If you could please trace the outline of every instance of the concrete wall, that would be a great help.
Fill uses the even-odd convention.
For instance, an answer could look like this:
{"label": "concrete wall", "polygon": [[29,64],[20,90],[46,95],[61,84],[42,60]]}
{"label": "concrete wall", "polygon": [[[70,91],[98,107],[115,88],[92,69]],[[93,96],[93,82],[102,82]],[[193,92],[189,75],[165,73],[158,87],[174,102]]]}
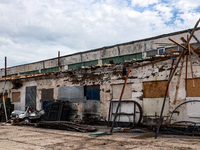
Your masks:
{"label": "concrete wall", "polygon": [[[78,113],[78,118],[84,118],[84,109],[94,105],[98,107],[98,114],[100,115],[101,119],[105,121],[108,120],[109,106],[111,100],[117,100],[116,94],[113,96],[114,93],[120,93],[125,78],[122,75],[122,65],[114,65],[111,67],[99,67],[92,71],[90,69],[74,70],[66,72],[61,73],[60,75],[48,77],[49,76],[27,79],[22,79],[23,86],[18,89],[12,89],[12,83],[9,81],[6,82],[5,87],[9,94],[9,97],[11,97],[12,92],[21,92],[21,102],[15,103],[15,109],[19,109],[24,110],[25,104],[25,95],[27,86],[37,86],[37,109],[41,109],[41,90],[44,89],[54,88],[54,99],[57,99],[58,95],[58,88],[59,86],[100,85],[100,102],[77,103],[73,104],[76,106]],[[149,118],[153,118],[157,115],[158,117],[161,107],[163,97],[155,98],[144,98],[144,88],[143,83],[146,82],[159,81],[163,81],[168,79],[171,66],[171,60],[167,60],[153,65],[150,65],[136,69],[132,69],[129,78],[127,82],[128,88],[124,94],[128,94],[121,100],[127,100],[137,101],[143,108],[144,116]],[[176,94],[177,84],[177,80],[179,79],[179,75],[180,65],[175,74],[169,87],[169,97],[167,101],[164,113],[167,122],[171,113],[177,105],[188,100],[193,99],[200,99],[199,97],[186,97],[185,80],[185,67],[182,71],[180,78],[180,85],[177,94],[177,99],[174,104],[174,99]],[[173,117],[173,121],[181,120],[185,120],[200,121],[198,118],[191,118],[196,116],[200,113],[198,108],[196,110],[196,105],[192,104],[180,108],[180,115],[175,114]],[[129,113],[133,111],[133,106],[126,103],[122,105],[121,111]],[[200,67],[194,60],[193,65],[195,78],[200,77]],[[121,121],[128,121],[131,119],[126,116],[121,117]],[[4,82],[0,82],[0,93],[3,92]],[[188,78],[191,78],[191,72],[188,68]],[[114,109],[115,111],[116,106],[115,104]],[[165,87],[162,88],[165,90]]]}

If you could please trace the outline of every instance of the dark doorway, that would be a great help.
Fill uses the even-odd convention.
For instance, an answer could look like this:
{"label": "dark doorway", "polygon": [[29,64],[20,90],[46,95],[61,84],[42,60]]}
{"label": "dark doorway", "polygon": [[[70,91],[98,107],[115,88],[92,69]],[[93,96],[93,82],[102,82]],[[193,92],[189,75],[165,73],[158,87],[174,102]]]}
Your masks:
{"label": "dark doorway", "polygon": [[30,87],[26,87],[26,92],[25,103],[25,107],[26,109],[29,105],[29,107],[34,107],[32,108],[36,109],[36,86],[28,86]]}

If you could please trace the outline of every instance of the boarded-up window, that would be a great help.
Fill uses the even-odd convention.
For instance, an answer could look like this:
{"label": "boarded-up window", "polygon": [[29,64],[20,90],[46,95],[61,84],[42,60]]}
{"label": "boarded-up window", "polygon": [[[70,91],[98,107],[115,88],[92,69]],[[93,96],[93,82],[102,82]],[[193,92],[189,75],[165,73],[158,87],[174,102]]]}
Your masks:
{"label": "boarded-up window", "polygon": [[85,86],[85,97],[86,95],[87,100],[100,100],[100,86],[96,85],[98,86]]}
{"label": "boarded-up window", "polygon": [[[119,99],[120,97],[123,86],[123,84],[116,84],[118,85],[114,85],[112,86],[113,90],[113,99]],[[130,84],[126,84],[126,85],[123,95],[122,99],[132,99],[132,85]]]}
{"label": "boarded-up window", "polygon": [[[166,88],[167,84],[167,81],[153,81],[151,82],[145,82],[143,83],[144,87],[144,98],[155,98],[164,97],[165,95]],[[168,93],[167,96],[168,98]]]}
{"label": "boarded-up window", "polygon": [[20,102],[20,92],[12,92],[12,102]]}
{"label": "boarded-up window", "polygon": [[55,98],[53,98],[54,91],[53,87],[52,89],[42,89],[41,94],[41,100],[44,101],[51,101]]}
{"label": "boarded-up window", "polygon": [[188,79],[187,82],[187,97],[200,97],[200,78],[198,78],[194,79],[195,88],[194,86],[193,88],[193,80],[192,79]]}

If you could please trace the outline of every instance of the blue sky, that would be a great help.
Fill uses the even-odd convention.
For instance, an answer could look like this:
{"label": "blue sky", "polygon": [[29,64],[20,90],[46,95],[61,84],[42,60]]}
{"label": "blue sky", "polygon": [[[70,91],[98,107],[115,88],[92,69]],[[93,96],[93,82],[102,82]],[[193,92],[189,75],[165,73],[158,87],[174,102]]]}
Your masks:
{"label": "blue sky", "polygon": [[61,52],[61,56],[92,49],[141,39],[171,32],[192,28],[200,16],[200,0],[78,0],[14,0],[10,1],[6,0],[0,0],[0,68],[4,68],[4,57],[7,56],[8,62],[8,66],[13,66],[47,59],[56,57],[59,50]]}

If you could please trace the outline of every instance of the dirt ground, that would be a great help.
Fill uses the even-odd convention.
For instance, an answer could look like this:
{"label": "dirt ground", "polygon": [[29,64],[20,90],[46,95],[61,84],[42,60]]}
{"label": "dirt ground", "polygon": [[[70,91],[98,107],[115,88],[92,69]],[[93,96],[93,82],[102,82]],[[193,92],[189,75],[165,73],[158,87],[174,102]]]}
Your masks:
{"label": "dirt ground", "polygon": [[[163,135],[159,135],[159,139],[154,139],[154,132],[136,133],[118,132],[115,130],[112,135],[101,137],[93,137],[89,136],[89,133],[83,133],[67,131],[59,130],[45,129],[33,127],[25,126],[14,126],[7,124],[5,125],[0,125],[0,150],[91,150],[112,150],[122,150],[126,149],[143,150],[173,150],[171,149],[180,150],[196,150],[200,149],[200,137],[187,136]],[[98,131],[109,131],[108,127],[102,126],[98,127]]]}

